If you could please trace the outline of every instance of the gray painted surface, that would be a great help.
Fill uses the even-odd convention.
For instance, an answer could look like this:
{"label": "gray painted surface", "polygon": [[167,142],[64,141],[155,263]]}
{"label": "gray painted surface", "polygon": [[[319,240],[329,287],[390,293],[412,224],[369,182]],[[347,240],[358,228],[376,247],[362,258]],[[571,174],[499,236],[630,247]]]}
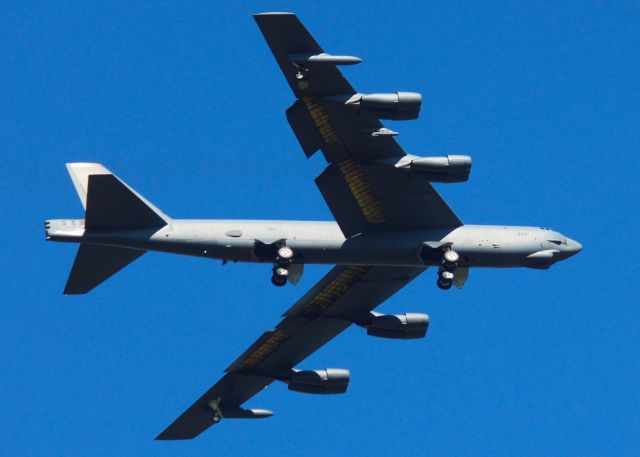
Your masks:
{"label": "gray painted surface", "polygon": [[540,259],[530,255],[545,251],[548,255],[541,257],[549,266],[580,251],[582,245],[558,232],[547,228],[510,226],[466,225],[452,229],[442,229],[426,231],[392,231],[382,230],[371,233],[365,233],[346,239],[335,222],[303,221],[205,220],[172,220],[163,228],[117,231],[84,231],[82,220],[50,220],[46,233],[49,240],[113,246],[181,254],[238,262],[261,262],[272,263],[272,259],[261,259],[255,255],[255,241],[266,243],[283,242],[295,251],[295,262],[323,264],[402,266],[424,266],[435,265],[419,259],[419,251],[425,242],[438,242],[451,243],[451,247],[461,255],[461,264],[476,267],[538,267]]}
{"label": "gray painted surface", "polygon": [[[384,317],[371,311],[432,265],[447,276],[456,271],[455,286],[462,287],[472,267],[513,267],[546,268],[579,252],[582,245],[552,229],[536,227],[464,225],[429,182],[462,182],[468,178],[472,160],[464,155],[430,159],[407,155],[379,119],[383,118],[410,119],[419,116],[421,95],[408,93],[359,95],[336,67],[360,62],[359,57],[327,55],[293,13],[268,13],[254,16],[296,100],[287,111],[287,119],[308,158],[320,149],[329,165],[315,180],[336,221],[182,220],[171,219],[99,164],[68,164],[68,169],[86,211],[85,220],[50,220],[45,223],[47,240],[81,244],[64,293],[86,293],[147,251],[167,252],[235,262],[262,262],[277,267],[277,250],[285,245],[293,249],[292,282],[298,282],[304,264],[332,264],[337,265],[288,310],[274,329],[266,332],[228,367],[224,376],[159,435],[158,439],[191,439],[222,418],[261,418],[271,416],[271,411],[239,407],[274,380],[290,383],[290,389],[318,393],[343,393],[348,382],[347,371],[309,371],[296,375],[295,366],[354,322],[373,336],[405,339],[425,336],[429,316],[413,313]],[[443,261],[445,249],[460,255],[454,266]]]}

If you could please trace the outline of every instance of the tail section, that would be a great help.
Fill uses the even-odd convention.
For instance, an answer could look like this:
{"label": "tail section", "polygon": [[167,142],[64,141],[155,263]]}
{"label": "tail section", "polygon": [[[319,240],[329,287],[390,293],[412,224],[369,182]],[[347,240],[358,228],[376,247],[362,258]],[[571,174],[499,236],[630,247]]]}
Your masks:
{"label": "tail section", "polygon": [[161,227],[169,223],[169,218],[153,205],[119,179],[103,166],[99,164],[79,163],[70,163],[67,167],[79,196],[85,208],[85,230],[126,230]]}
{"label": "tail section", "polygon": [[[149,229],[158,229],[168,224],[171,219],[101,165],[90,163],[67,163],[67,168],[85,210],[85,236],[90,235],[92,231],[111,231]],[[107,245],[81,244],[64,291],[65,294],[85,294],[145,253],[147,251]]]}
{"label": "tail section", "polygon": [[88,182],[90,175],[109,175],[112,173],[102,165],[97,163],[67,163],[66,166],[75,188],[83,206],[86,209],[87,204]]}

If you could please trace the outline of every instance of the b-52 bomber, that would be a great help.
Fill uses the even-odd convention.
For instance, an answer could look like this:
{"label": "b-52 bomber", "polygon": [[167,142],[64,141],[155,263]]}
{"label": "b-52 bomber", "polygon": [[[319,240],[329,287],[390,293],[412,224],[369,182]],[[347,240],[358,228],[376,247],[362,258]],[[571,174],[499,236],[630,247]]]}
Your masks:
{"label": "b-52 bomber", "polygon": [[471,158],[466,156],[422,157],[406,154],[394,138],[397,133],[382,126],[380,119],[409,120],[417,118],[421,107],[421,94],[406,92],[367,94],[357,92],[339,71],[337,66],[359,64],[361,58],[325,53],[293,13],[263,13],[254,17],[297,100],[286,111],[287,119],[307,158],[320,150],[329,164],[315,180],[336,221],[326,222],[238,220],[173,220],[101,165],[88,163],[73,163],[66,165],[86,212],[84,219],[45,221],[46,240],[80,243],[64,294],[84,294],[148,251],[161,251],[235,262],[260,262],[272,265],[271,281],[277,286],[299,282],[305,264],[336,264],[332,269],[288,310],[274,329],[265,332],[227,369],[225,375],[156,438],[161,440],[192,439],[223,418],[264,418],[273,414],[268,410],[245,408],[243,404],[275,380],[288,384],[288,390],[318,394],[345,393],[351,376],[346,369],[299,370],[294,367],[353,323],[364,328],[369,336],[402,339],[425,337],[430,318],[417,312],[386,316],[372,310],[431,266],[439,289],[462,288],[471,267],[523,267],[544,269],[581,251],[581,244],[549,228],[464,225],[430,184],[464,182],[470,175]]}

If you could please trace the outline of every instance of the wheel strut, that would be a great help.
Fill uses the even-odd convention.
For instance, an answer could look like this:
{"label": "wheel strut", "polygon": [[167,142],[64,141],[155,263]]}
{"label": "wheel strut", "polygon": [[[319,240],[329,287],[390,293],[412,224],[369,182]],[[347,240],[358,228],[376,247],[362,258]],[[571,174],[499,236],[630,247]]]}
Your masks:
{"label": "wheel strut", "polygon": [[219,406],[220,400],[221,402],[221,397],[218,397],[218,398],[214,400],[210,400],[208,403],[209,408],[210,407],[214,414],[212,418],[213,423],[218,423],[224,417],[221,409]]}
{"label": "wheel strut", "polygon": [[460,258],[459,254],[455,251],[451,249],[446,249],[443,254],[442,261],[438,274],[437,285],[441,290],[447,290],[451,288],[455,277],[455,271],[458,265],[458,262]]}
{"label": "wheel strut", "polygon": [[448,250],[444,252],[443,257],[443,263],[445,267],[450,268],[455,268],[457,265],[458,260],[459,262],[459,255],[456,251],[452,250]]}
{"label": "wheel strut", "polygon": [[284,246],[278,249],[276,258],[273,265],[271,281],[275,286],[280,287],[286,285],[289,274],[289,270],[294,254],[293,250],[289,246]]}

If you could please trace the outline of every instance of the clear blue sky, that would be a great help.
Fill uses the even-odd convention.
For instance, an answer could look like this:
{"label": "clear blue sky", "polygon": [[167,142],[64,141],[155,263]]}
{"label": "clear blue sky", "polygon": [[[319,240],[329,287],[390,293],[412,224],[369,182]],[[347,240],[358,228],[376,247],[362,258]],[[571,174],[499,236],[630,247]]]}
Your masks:
{"label": "clear blue sky", "polygon": [[[230,2],[225,7],[212,2],[5,2],[0,15],[0,218],[3,234],[0,274],[2,313],[0,321],[0,455],[158,455],[389,455],[557,455],[568,456],[639,455],[640,414],[637,238],[638,234],[639,94],[639,2],[380,2]],[[432,325],[424,341],[392,341],[367,337],[360,328],[351,328],[305,362],[303,368],[345,367],[351,369],[352,381],[347,395],[323,397],[291,393],[276,383],[248,403],[275,411],[275,416],[265,421],[225,421],[192,442],[153,442],[153,438],[222,375],[222,370],[328,269],[311,265],[299,287],[273,288],[266,265],[226,265],[201,259],[149,253],[87,296],[65,297],[61,293],[77,248],[44,241],[42,222],[48,218],[81,218],[83,212],[63,165],[71,161],[100,161],[172,217],[330,220],[331,216],[312,180],[324,168],[322,156],[306,160],[283,115],[293,98],[250,14],[271,10],[296,12],[328,52],[359,55],[365,62],[344,72],[361,92],[419,91],[425,95],[423,111],[418,121],[389,123],[406,151],[417,155],[459,153],[475,158],[470,182],[438,187],[466,223],[550,226],[583,243],[583,253],[549,270],[473,270],[464,290],[439,291],[430,270],[380,308],[387,312],[429,312]]]}

